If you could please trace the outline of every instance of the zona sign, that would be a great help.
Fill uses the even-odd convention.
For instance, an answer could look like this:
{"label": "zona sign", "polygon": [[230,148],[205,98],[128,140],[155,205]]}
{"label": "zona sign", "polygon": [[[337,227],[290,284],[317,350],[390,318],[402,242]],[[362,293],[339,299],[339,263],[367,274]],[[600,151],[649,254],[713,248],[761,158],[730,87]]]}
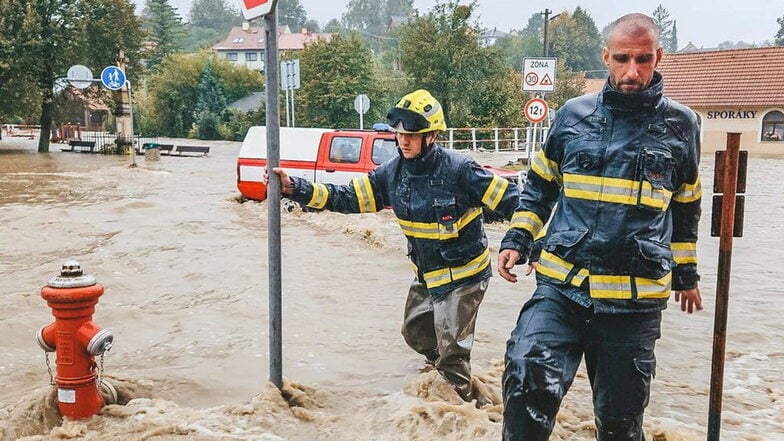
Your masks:
{"label": "zona sign", "polygon": [[532,123],[539,123],[545,120],[548,114],[549,108],[546,101],[541,98],[534,98],[526,102],[524,109],[524,113],[527,120]]}

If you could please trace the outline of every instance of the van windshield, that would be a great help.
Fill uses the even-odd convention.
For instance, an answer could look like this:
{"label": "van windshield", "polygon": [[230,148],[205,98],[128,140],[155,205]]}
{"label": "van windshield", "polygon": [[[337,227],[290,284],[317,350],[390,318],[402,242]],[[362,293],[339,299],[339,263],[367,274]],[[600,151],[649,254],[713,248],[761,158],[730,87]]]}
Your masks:
{"label": "van windshield", "polygon": [[397,146],[394,139],[378,138],[374,140],[372,150],[372,160],[374,164],[379,165],[397,156]]}

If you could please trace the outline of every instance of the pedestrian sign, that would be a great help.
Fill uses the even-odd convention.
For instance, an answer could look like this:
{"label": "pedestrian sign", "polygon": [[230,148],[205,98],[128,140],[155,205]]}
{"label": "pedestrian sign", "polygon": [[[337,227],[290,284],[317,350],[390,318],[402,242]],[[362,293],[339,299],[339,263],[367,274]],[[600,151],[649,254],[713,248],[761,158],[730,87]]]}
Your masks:
{"label": "pedestrian sign", "polygon": [[543,121],[547,118],[549,108],[547,102],[540,98],[533,98],[526,103],[524,109],[524,113],[527,120],[534,124],[539,123]]}
{"label": "pedestrian sign", "polygon": [[125,74],[123,70],[116,66],[108,66],[104,68],[101,74],[101,81],[103,85],[107,88],[111,90],[120,90],[126,82],[126,78]]}
{"label": "pedestrian sign", "polygon": [[525,57],[523,63],[523,73],[522,90],[534,92],[550,92],[554,91],[555,85],[557,58],[533,58]]}

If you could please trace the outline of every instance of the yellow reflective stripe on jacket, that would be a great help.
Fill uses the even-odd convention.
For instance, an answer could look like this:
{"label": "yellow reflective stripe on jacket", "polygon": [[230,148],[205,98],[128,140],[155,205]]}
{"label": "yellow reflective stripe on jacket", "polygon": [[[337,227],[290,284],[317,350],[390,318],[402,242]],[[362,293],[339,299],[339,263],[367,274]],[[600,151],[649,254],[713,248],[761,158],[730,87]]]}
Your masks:
{"label": "yellow reflective stripe on jacket", "polygon": [[564,195],[571,198],[623,204],[635,206],[639,203],[665,211],[673,194],[667,189],[654,189],[650,183],[646,181],[640,182],[626,179],[597,176],[593,176],[570,174],[563,175]]}
{"label": "yellow reflective stripe on jacket", "polygon": [[513,215],[511,221],[510,228],[516,228],[525,230],[531,233],[532,237],[537,237],[543,227],[543,223],[539,216],[532,212],[526,211],[516,211]]}
{"label": "yellow reflective stripe on jacket", "polygon": [[697,262],[696,243],[688,242],[671,242],[671,248],[673,255],[676,264],[687,264],[692,263],[696,264]]}
{"label": "yellow reflective stripe on jacket", "polygon": [[495,210],[503,197],[509,184],[507,180],[495,175],[480,201],[492,210]]}
{"label": "yellow reflective stripe on jacket", "polygon": [[454,223],[452,230],[448,230],[445,225],[435,222],[431,223],[410,221],[397,219],[401,229],[405,235],[412,238],[429,239],[435,240],[457,238],[461,229],[470,224],[471,222],[482,214],[482,209],[477,207],[470,209],[459,219]]}
{"label": "yellow reflective stripe on jacket", "polygon": [[595,298],[618,299],[633,299],[632,282],[634,282],[637,293],[637,298],[665,298],[670,295],[671,287],[671,272],[659,279],[650,279],[625,275],[591,275],[586,268],[580,268],[575,272],[574,265],[543,249],[536,270],[539,274],[579,287],[588,277],[590,288],[590,297]]}
{"label": "yellow reflective stripe on jacket", "polygon": [[672,274],[671,272],[659,279],[649,279],[638,277],[634,277],[635,284],[637,291],[637,297],[642,299],[647,298],[665,298],[669,297],[671,290],[671,284]]}
{"label": "yellow reflective stripe on jacket", "polygon": [[702,195],[701,182],[698,176],[694,184],[688,184],[684,183],[678,188],[673,197],[673,200],[680,203],[687,203],[695,201],[701,198]]}
{"label": "yellow reflective stripe on jacket", "polygon": [[320,209],[324,208],[328,200],[329,192],[326,185],[318,183],[313,183],[313,194],[310,200],[307,204],[307,206],[314,208]]}
{"label": "yellow reflective stripe on jacket", "polygon": [[355,178],[351,181],[355,191],[359,207],[359,213],[373,213],[377,212],[376,203],[371,183],[368,176],[364,176]]}
{"label": "yellow reflective stripe on jacket", "polygon": [[534,157],[531,165],[531,169],[542,178],[548,181],[554,181],[559,185],[561,185],[562,179],[561,173],[558,164],[545,156],[544,150],[540,150]]}
{"label": "yellow reflective stripe on jacket", "polygon": [[631,276],[625,275],[589,275],[590,291],[591,297],[598,298],[621,299],[632,299],[631,282]]}
{"label": "yellow reflective stripe on jacket", "polygon": [[569,280],[567,280],[574,267],[574,265],[547,251],[542,250],[536,271],[548,277],[564,282],[568,282],[575,286],[579,287],[588,275],[588,269],[581,269]]}
{"label": "yellow reflective stripe on jacket", "polygon": [[457,267],[445,268],[432,271],[423,274],[427,288],[434,288],[445,285],[451,282],[472,276],[482,271],[490,265],[490,259],[489,248],[485,248],[485,250],[478,256],[465,265]]}

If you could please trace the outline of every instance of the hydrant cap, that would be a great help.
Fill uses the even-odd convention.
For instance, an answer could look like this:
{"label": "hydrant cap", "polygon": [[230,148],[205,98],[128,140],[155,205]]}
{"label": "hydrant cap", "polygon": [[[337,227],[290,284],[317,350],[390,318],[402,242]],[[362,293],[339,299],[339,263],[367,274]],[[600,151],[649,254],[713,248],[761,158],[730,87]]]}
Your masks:
{"label": "hydrant cap", "polygon": [[52,278],[48,281],[48,286],[54,288],[74,288],[91,286],[97,283],[96,279],[90,275],[84,274],[80,266],[79,262],[73,259],[69,259],[63,263],[60,275]]}

